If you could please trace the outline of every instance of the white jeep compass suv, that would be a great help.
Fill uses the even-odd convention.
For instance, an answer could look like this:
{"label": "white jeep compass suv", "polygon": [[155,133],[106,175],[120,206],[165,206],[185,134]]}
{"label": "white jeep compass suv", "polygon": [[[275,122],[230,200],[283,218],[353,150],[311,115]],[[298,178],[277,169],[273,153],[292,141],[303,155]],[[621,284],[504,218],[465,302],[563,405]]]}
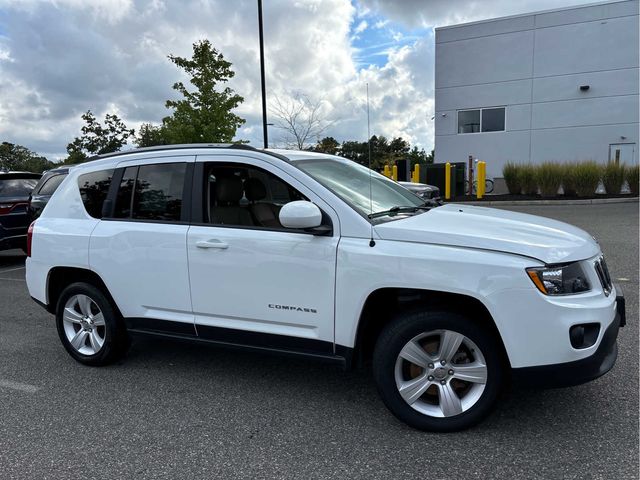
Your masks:
{"label": "white jeep compass suv", "polygon": [[611,280],[599,246],[589,234],[573,226],[539,217],[465,205],[430,206],[398,184],[354,162],[339,157],[307,152],[257,150],[243,145],[186,145],[141,149],[99,157],[72,169],[29,230],[26,278],[31,296],[54,315],[62,344],[73,358],[87,365],[107,365],[125,354],[131,334],[168,336],[220,345],[304,356],[351,366],[355,363],[371,364],[382,400],[399,419],[416,428],[435,431],[459,430],[477,423],[489,412],[508,380],[543,386],[575,385],[597,378],[611,369],[617,356],[616,337],[625,320],[624,297]]}

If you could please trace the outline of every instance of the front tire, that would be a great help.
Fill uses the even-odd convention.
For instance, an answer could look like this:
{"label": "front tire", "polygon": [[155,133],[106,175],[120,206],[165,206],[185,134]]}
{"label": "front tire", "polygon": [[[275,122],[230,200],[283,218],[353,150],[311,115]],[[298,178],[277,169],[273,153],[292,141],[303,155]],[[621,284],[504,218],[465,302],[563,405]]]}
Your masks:
{"label": "front tire", "polygon": [[121,318],[107,297],[97,288],[90,284],[79,282],[70,285],[63,291],[59,298],[56,311],[56,325],[61,342],[67,351],[75,360],[86,365],[101,366],[109,364],[121,358],[126,352],[128,345],[127,333]]}
{"label": "front tire", "polygon": [[471,427],[487,416],[496,402],[503,383],[504,373],[499,347],[493,335],[476,323],[459,314],[448,312],[424,312],[420,311],[402,315],[387,325],[379,336],[375,347],[373,361],[373,373],[380,394],[385,404],[397,418],[416,429],[439,432],[457,431]]}

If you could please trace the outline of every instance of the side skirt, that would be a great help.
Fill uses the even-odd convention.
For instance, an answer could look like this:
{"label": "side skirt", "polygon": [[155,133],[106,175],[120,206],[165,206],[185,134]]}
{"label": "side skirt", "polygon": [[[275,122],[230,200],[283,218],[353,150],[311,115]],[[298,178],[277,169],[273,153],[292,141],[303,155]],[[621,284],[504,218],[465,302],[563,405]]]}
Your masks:
{"label": "side skirt", "polygon": [[325,341],[295,337],[199,325],[195,328],[192,324],[142,318],[125,318],[125,322],[128,332],[133,335],[152,336],[212,345],[230,349],[272,354],[283,356],[305,358],[340,365],[347,369],[350,364],[351,349],[337,345],[337,353],[333,353],[333,343]]}

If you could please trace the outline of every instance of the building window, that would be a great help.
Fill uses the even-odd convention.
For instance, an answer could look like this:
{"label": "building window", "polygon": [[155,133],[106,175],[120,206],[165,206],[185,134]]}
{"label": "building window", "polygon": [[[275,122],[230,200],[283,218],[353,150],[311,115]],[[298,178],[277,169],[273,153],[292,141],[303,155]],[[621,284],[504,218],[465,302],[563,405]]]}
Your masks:
{"label": "building window", "polygon": [[467,110],[458,111],[458,134],[471,133],[488,132],[505,131],[505,107],[499,107],[497,108],[491,108]]}
{"label": "building window", "polygon": [[464,111],[458,111],[458,133],[475,133],[480,132],[480,110],[468,110]]}
{"label": "building window", "polygon": [[482,132],[486,132],[505,131],[505,108],[491,108],[482,110],[481,129]]}

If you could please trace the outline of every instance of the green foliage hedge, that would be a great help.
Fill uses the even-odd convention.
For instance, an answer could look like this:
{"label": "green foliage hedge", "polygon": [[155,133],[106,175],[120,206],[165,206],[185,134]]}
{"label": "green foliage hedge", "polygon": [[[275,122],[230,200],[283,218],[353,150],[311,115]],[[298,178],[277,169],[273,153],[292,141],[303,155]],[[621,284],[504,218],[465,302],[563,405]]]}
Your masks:
{"label": "green foliage hedge", "polygon": [[561,164],[553,162],[545,162],[534,167],[534,176],[538,187],[542,196],[545,197],[551,197],[556,196],[561,185],[564,172],[564,168]]}
{"label": "green foliage hedge", "polygon": [[565,196],[592,197],[595,193],[601,180],[608,194],[620,194],[625,181],[626,180],[633,195],[638,195],[639,166],[628,167],[624,164],[617,164],[611,161],[605,165],[600,164],[592,160],[582,161],[565,163],[555,162],[545,162],[537,165],[508,162],[503,168],[503,176],[510,194],[520,194],[535,195],[539,193],[546,197],[556,196],[561,185]]}
{"label": "green foliage hedge", "polygon": [[638,196],[639,192],[639,182],[640,166],[636,165],[626,168],[626,179],[629,185],[631,192],[634,196]]}

